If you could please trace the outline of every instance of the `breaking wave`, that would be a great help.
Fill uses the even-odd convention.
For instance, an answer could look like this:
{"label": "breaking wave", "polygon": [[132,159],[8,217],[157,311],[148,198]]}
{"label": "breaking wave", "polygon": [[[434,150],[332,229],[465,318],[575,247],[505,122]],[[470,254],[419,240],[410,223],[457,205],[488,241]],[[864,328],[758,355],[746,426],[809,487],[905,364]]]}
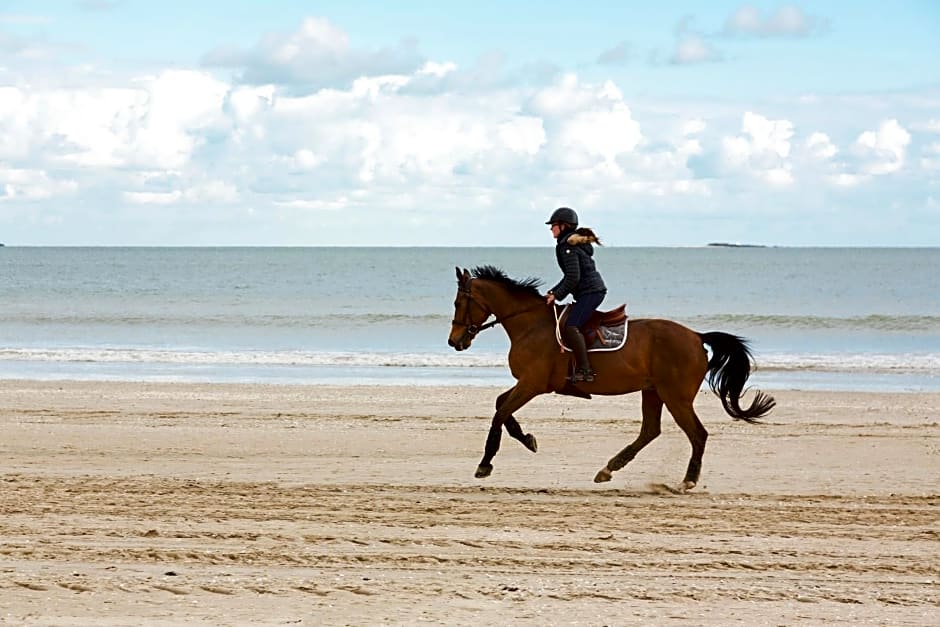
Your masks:
{"label": "breaking wave", "polygon": [[[118,364],[168,364],[212,366],[356,366],[400,368],[506,368],[506,354],[490,352],[358,352],[328,351],[195,351],[134,348],[0,348],[0,361]],[[820,353],[810,354],[768,353],[757,355],[757,370],[780,371],[852,372],[940,374],[940,354],[936,353]]]}

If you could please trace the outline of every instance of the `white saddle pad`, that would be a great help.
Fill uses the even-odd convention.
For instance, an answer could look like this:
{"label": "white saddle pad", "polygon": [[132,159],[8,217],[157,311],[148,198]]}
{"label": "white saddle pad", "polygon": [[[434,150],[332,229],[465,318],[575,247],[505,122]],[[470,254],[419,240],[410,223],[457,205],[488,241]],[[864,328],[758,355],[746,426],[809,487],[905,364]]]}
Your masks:
{"label": "white saddle pad", "polygon": [[[598,329],[598,335],[593,343],[588,348],[588,352],[606,352],[619,350],[626,342],[628,330],[628,319],[621,324],[610,327],[601,325]],[[559,310],[558,306],[554,308],[556,320],[556,340],[561,348],[566,351],[571,352],[570,348],[566,346],[562,338],[560,322],[563,317],[564,313],[570,305],[565,305]]]}

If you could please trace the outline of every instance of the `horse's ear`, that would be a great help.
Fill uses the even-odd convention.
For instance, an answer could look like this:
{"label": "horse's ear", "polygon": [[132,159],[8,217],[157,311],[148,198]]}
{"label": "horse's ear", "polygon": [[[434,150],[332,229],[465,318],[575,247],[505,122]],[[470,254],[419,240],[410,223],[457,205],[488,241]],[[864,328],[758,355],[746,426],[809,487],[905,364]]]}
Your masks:
{"label": "horse's ear", "polygon": [[462,276],[460,268],[455,266],[456,276],[459,284],[462,280]]}

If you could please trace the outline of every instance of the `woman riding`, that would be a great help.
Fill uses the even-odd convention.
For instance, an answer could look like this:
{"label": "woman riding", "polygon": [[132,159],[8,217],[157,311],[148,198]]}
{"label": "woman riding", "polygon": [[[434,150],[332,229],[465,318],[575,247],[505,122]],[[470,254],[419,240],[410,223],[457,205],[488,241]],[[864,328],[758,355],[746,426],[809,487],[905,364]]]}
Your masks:
{"label": "woman riding", "polygon": [[607,290],[604,282],[595,265],[593,244],[601,245],[600,240],[590,228],[578,228],[578,215],[573,209],[562,207],[555,210],[546,224],[551,225],[551,231],[556,240],[556,258],[564,276],[545,296],[548,306],[563,300],[570,294],[576,299],[571,308],[562,331],[563,338],[576,357],[577,367],[571,382],[594,382],[594,374],[589,361],[585,340],[580,329],[604,300]]}

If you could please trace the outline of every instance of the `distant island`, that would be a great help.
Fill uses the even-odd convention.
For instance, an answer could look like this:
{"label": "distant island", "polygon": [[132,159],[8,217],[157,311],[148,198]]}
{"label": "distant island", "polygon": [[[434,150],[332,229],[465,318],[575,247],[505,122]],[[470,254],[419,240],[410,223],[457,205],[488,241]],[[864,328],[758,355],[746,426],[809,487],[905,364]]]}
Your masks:
{"label": "distant island", "polygon": [[719,247],[742,248],[767,248],[767,245],[749,244],[732,243],[720,242],[712,242],[707,244],[707,246],[712,247]]}

